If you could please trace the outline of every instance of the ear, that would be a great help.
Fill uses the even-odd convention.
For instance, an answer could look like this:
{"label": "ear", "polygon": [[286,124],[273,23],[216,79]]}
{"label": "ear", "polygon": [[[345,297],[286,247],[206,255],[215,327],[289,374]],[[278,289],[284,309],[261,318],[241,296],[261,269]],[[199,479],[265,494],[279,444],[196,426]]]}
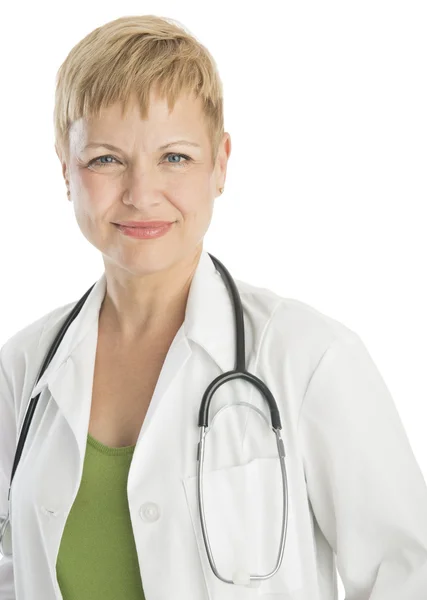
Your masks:
{"label": "ear", "polygon": [[228,160],[230,156],[231,152],[231,137],[228,132],[224,132],[223,138],[221,143],[219,149],[217,160],[218,176],[218,187],[224,187],[227,169]]}
{"label": "ear", "polygon": [[55,145],[55,151],[60,161],[62,169],[62,174],[65,181],[67,181],[67,176],[66,174],[67,170],[67,166],[66,162],[63,158],[63,157],[60,153],[56,144]]}

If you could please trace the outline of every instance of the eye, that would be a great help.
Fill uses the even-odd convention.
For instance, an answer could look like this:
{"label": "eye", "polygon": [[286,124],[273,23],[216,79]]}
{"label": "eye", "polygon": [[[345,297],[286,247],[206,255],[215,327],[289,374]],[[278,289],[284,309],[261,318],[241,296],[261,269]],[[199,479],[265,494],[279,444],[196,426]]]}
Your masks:
{"label": "eye", "polygon": [[95,158],[90,161],[89,160],[88,166],[90,166],[93,164],[97,164],[100,166],[104,166],[108,164],[115,164],[111,162],[104,163],[106,162],[97,162],[104,158],[110,158],[117,162],[117,158],[116,160],[112,155],[104,155],[96,158]]}
{"label": "eye", "polygon": [[176,156],[181,157],[186,159],[185,162],[177,161],[173,161],[169,164],[175,164],[178,166],[183,166],[192,160],[191,159],[189,156],[179,153],[175,153],[171,152],[166,154],[165,157]]}

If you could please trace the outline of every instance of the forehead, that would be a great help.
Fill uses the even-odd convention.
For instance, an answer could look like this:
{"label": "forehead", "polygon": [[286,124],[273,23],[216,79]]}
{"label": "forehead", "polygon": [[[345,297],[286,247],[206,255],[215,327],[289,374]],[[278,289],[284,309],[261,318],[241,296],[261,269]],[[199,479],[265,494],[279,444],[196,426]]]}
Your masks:
{"label": "forehead", "polygon": [[125,111],[122,115],[123,102],[117,102],[101,110],[99,116],[83,117],[73,122],[70,128],[70,139],[75,143],[86,143],[89,138],[100,135],[110,137],[116,133],[120,135],[144,138],[149,142],[150,138],[157,141],[165,136],[185,134],[191,134],[195,136],[201,141],[207,136],[201,98],[195,98],[193,94],[181,93],[176,100],[173,109],[169,111],[167,99],[159,96],[155,90],[151,90],[149,97],[148,108],[146,118],[142,119],[141,116],[139,103],[135,95],[132,95],[127,103]]}

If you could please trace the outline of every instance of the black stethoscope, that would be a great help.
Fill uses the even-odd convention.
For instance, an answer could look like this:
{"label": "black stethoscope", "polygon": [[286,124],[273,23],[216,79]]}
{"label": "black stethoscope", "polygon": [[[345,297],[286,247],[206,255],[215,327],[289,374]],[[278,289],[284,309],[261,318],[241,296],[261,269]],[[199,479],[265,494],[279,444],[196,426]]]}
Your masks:
{"label": "black stethoscope", "polygon": [[[198,505],[203,537],[210,565],[215,575],[222,581],[230,584],[247,585],[271,578],[279,569],[283,559],[287,527],[288,504],[287,481],[285,462],[285,451],[280,432],[282,428],[279,411],[275,399],[267,386],[258,378],[246,370],[245,361],[245,346],[243,310],[236,284],[228,271],[220,261],[208,253],[215,266],[219,271],[233,301],[236,333],[236,353],[235,368],[219,376],[211,382],[204,393],[199,411],[200,440],[197,449]],[[205,518],[202,486],[205,439],[209,429],[209,411],[211,399],[220,386],[232,380],[240,378],[246,380],[258,389],[267,401],[271,417],[271,425],[262,411],[248,403],[242,402],[230,405],[242,404],[255,410],[275,433],[282,474],[283,496],[283,512],[281,536],[276,566],[271,572],[265,575],[251,575],[245,571],[235,570],[232,579],[227,579],[219,574],[214,561],[208,537]],[[8,557],[12,557],[12,543],[10,499],[11,487],[14,475],[20,460],[28,431],[41,393],[31,399],[22,426],[12,468],[8,497],[8,512],[6,517],[0,515],[0,553]],[[34,385],[34,389],[56,352],[67,330],[79,313],[95,284],[93,284],[76,304],[69,314],[47,353]]]}

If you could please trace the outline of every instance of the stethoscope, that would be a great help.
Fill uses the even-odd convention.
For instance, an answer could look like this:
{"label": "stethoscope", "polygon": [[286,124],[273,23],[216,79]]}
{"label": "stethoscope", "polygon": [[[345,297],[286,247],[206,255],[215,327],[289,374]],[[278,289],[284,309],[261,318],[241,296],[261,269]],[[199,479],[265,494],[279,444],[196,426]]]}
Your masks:
{"label": "stethoscope", "polygon": [[[197,449],[197,490],[199,514],[205,547],[211,568],[216,577],[225,583],[240,585],[255,585],[274,576],[280,567],[283,559],[287,528],[288,506],[287,479],[285,463],[285,451],[280,432],[282,428],[279,411],[275,399],[266,385],[258,378],[246,370],[245,361],[245,346],[243,310],[236,284],[228,271],[220,261],[208,253],[219,272],[232,298],[235,318],[236,340],[236,352],[235,369],[222,374],[212,381],[204,393],[199,411],[200,440]],[[232,579],[227,579],[219,574],[212,553],[207,531],[204,507],[202,484],[206,434],[209,432],[209,411],[211,399],[220,386],[227,382],[241,378],[246,380],[258,389],[267,401],[271,417],[271,425],[261,410],[246,402],[235,403],[225,407],[244,405],[255,410],[275,433],[282,474],[283,498],[283,513],[281,535],[277,560],[274,569],[265,575],[252,575],[241,569],[234,571]],[[7,557],[12,557],[11,507],[10,495],[13,478],[21,456],[30,425],[41,393],[31,399],[22,426],[12,468],[8,497],[8,512],[6,517],[0,515],[0,553]],[[68,328],[79,313],[95,284],[93,284],[76,304],[69,314],[47,353],[34,385],[33,390],[54,356]]]}

